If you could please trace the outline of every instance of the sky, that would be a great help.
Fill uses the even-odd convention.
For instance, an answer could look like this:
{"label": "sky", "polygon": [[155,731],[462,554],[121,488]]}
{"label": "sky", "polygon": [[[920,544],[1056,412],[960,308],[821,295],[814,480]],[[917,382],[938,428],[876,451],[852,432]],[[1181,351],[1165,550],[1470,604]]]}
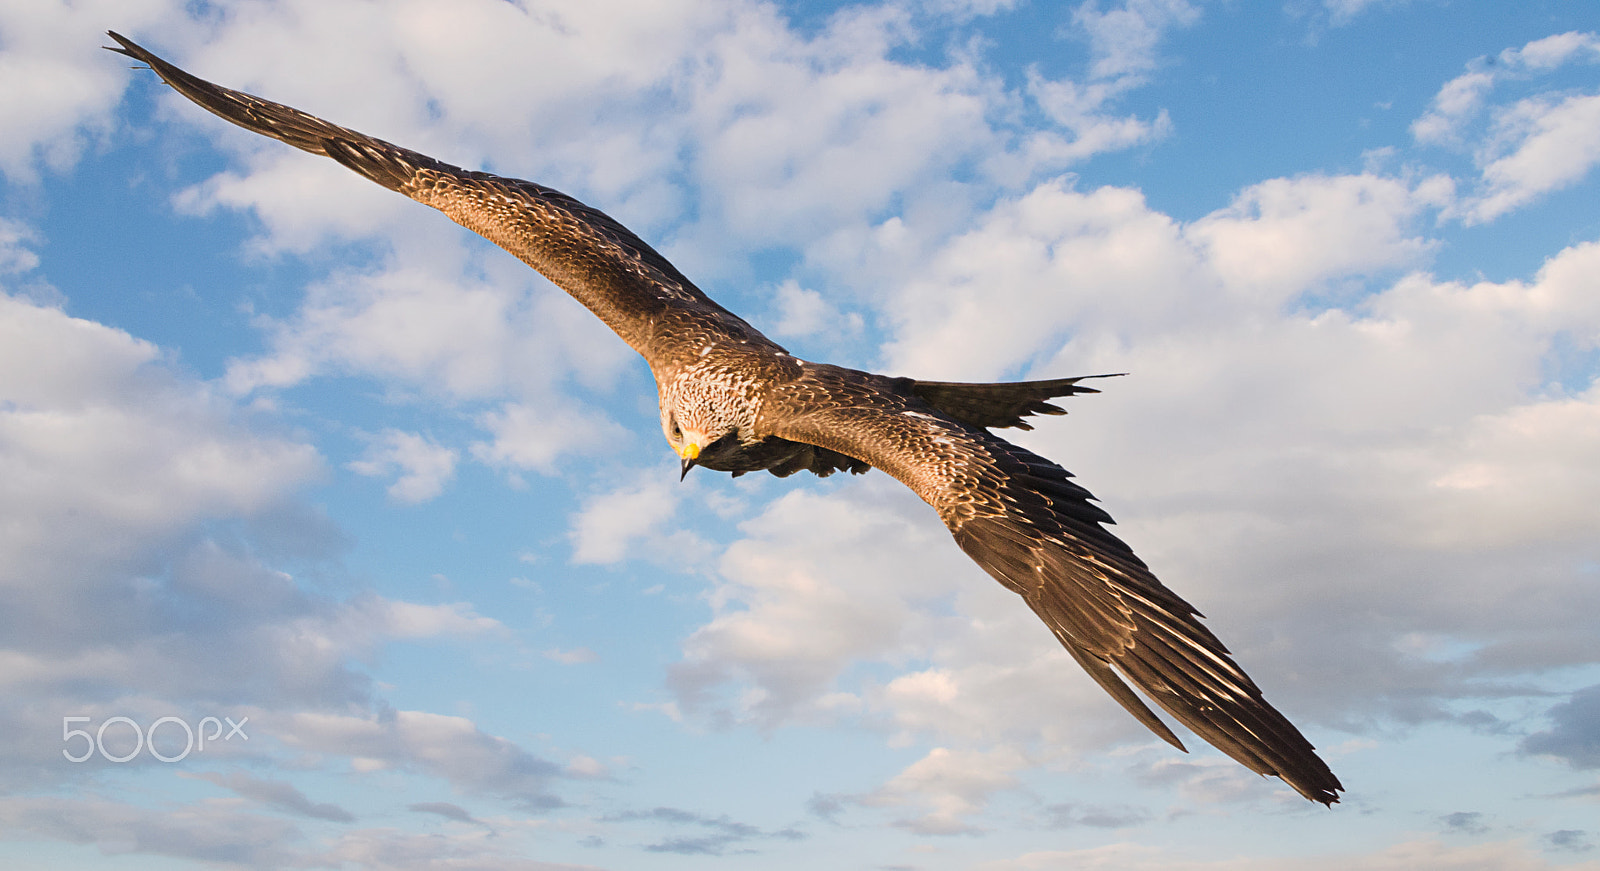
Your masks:
{"label": "sky", "polygon": [[[1289,0],[1285,2],[912,0],[849,4],[690,0],[249,0],[7,0],[0,11],[0,735],[0,864],[17,869],[1050,869],[1600,869],[1600,7],[1584,1]],[[1244,769],[1185,733],[1187,756],[1161,743],[1098,689],[1019,601],[962,556],[931,510],[887,476],[677,475],[645,364],[582,308],[521,263],[431,211],[314,157],[226,125],[101,47],[113,28],[200,75],[452,162],[552,185],[612,214],[658,248],[712,296],[802,357],[912,377],[979,381],[1127,372],[1014,440],[1075,472],[1158,576],[1197,606],[1271,700],[1313,741],[1349,790],[1330,811]]]}

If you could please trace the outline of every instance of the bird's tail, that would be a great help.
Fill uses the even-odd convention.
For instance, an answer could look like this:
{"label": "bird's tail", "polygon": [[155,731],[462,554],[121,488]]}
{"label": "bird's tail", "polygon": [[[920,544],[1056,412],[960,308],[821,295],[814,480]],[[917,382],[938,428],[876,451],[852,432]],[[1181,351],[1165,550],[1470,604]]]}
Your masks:
{"label": "bird's tail", "polygon": [[954,418],[967,424],[987,428],[1014,427],[1025,430],[1033,429],[1022,417],[1035,414],[1065,415],[1065,410],[1047,400],[1052,398],[1100,391],[1077,383],[1088,378],[1116,377],[1124,373],[1024,382],[978,383],[911,381],[911,390],[924,401]]}

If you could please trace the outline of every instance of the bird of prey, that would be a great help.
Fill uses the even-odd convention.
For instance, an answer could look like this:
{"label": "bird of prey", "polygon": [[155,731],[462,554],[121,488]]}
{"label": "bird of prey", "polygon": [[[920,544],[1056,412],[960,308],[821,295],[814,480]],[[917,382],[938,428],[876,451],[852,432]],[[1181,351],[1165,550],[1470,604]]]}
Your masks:
{"label": "bird of prey", "polygon": [[1090,676],[1147,728],[1182,751],[1180,740],[1123,681],[1132,683],[1189,729],[1256,773],[1277,776],[1306,798],[1332,806],[1343,786],[1299,731],[1271,705],[1188,603],[1160,582],[1128,546],[1103,526],[1113,521],[1063,467],[991,434],[992,428],[1031,428],[1023,417],[1064,412],[1049,399],[1096,391],[1075,378],[1013,383],[946,383],[894,377],[801,360],[711,299],[656,251],[608,215],[541,184],[462,169],[291,108],[202,81],[112,31],[116,51],[143,62],[183,96],[236,125],[334,160],[368,179],[434,208],[520,258],[591,310],[647,361],[658,387],[661,427],[685,474],[696,465],[737,475],[765,469],[776,475],[881,469],[902,482],[936,510],[962,550],[998,581],[1021,597]]}

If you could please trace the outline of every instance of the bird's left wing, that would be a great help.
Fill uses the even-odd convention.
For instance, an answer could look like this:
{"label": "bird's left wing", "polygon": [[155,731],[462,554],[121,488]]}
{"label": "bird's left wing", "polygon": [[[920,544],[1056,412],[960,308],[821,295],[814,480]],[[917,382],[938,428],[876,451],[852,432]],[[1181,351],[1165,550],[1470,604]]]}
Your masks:
{"label": "bird's left wing", "polygon": [[232,123],[312,153],[329,157],[367,178],[436,209],[522,259],[589,308],[630,345],[650,359],[650,343],[659,333],[682,332],[690,325],[728,337],[781,350],[745,322],[708,298],[665,258],[614,219],[561,192],[527,181],[468,171],[403,147],[336,125],[296,109],[213,84],[188,73],[119,34],[108,33],[121,47],[110,49],[144,62],[181,95]]}
{"label": "bird's left wing", "polygon": [[876,466],[900,480],[936,509],[962,549],[995,579],[1022,596],[1077,661],[1104,688],[1147,727],[1181,750],[1183,745],[1118,676],[1118,672],[1194,732],[1256,773],[1279,776],[1308,799],[1332,804],[1342,786],[1300,732],[1262,697],[1260,689],[1234,662],[1225,646],[1198,621],[1199,612],[1160,582],[1128,546],[1103,527],[1112,520],[1062,467],[978,428],[961,423],[896,387],[894,380],[827,366],[810,365],[802,378],[776,388],[764,407],[758,427],[771,435],[828,449]]}

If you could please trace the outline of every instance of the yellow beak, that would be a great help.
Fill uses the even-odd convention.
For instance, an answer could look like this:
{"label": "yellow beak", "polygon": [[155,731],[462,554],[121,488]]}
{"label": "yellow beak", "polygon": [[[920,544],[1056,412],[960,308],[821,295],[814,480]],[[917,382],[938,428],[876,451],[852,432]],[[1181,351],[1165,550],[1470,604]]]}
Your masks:
{"label": "yellow beak", "polygon": [[681,467],[680,481],[685,479],[689,470],[695,466],[700,452],[700,446],[696,443],[691,442],[676,451],[682,460]]}

